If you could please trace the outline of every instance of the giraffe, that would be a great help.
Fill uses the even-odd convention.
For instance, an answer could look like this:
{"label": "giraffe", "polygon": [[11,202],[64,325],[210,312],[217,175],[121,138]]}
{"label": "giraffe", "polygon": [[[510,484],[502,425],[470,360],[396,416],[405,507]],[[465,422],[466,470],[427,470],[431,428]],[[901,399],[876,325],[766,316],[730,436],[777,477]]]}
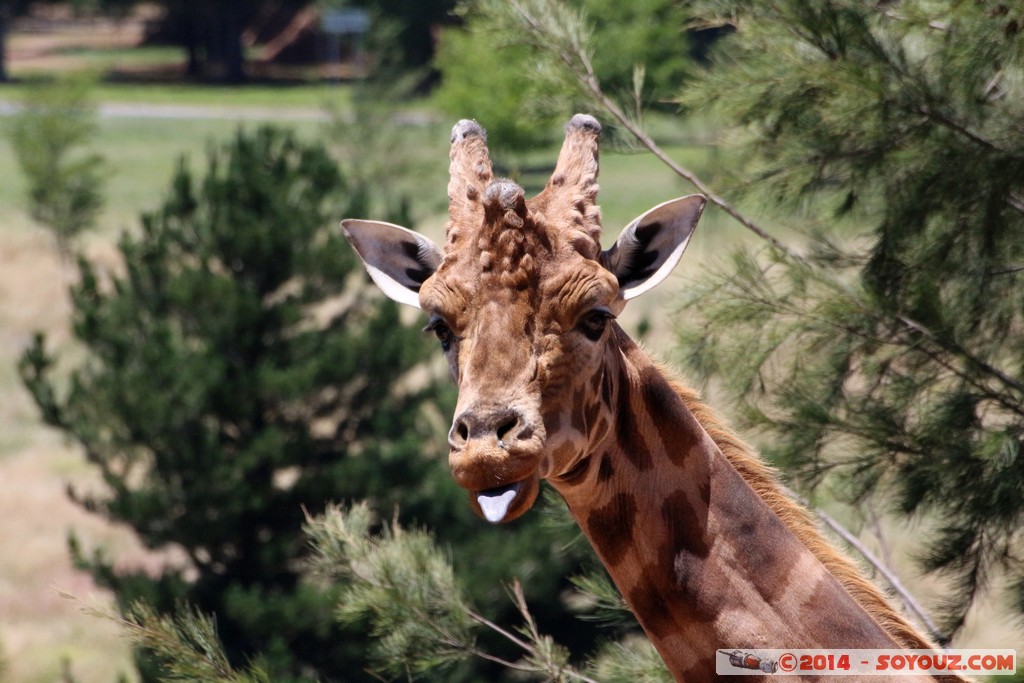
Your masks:
{"label": "giraffe", "polygon": [[705,206],[705,197],[693,194],[658,205],[631,222],[609,249],[600,249],[601,215],[596,203],[600,125],[592,116],[578,114],[570,120],[554,172],[542,191],[528,200],[518,184],[494,177],[483,128],[468,119],[454,125],[451,139],[448,225],[443,249],[418,233],[383,222],[346,219],[341,227],[376,284],[392,299],[424,310],[459,390],[449,441],[452,476],[468,493],[474,511],[493,524],[514,520],[534,505],[542,478],[560,494],[675,679],[701,682],[715,676],[715,651],[724,648],[931,648],[857,568],[822,537],[806,511],[782,492],[774,474],[695,394],[645,354],[615,321],[627,302],[662,282],[679,261]]}

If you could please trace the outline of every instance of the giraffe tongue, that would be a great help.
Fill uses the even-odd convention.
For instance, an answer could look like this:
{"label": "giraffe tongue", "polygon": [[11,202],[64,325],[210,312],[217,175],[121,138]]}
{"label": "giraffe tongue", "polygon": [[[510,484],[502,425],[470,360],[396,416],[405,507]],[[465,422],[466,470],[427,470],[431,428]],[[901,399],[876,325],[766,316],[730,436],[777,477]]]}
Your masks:
{"label": "giraffe tongue", "polygon": [[518,493],[520,485],[516,483],[479,492],[477,496],[477,500],[486,519],[490,522],[496,524],[504,519],[512,502]]}

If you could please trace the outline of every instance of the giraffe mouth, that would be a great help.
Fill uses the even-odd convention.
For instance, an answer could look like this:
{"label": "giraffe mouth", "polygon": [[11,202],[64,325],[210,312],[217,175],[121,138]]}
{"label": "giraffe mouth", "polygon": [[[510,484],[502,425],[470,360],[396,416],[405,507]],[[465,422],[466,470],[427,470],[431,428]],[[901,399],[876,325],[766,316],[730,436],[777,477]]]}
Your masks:
{"label": "giraffe mouth", "polygon": [[505,517],[510,506],[522,487],[522,482],[498,487],[479,492],[476,497],[484,517],[491,523],[500,523]]}
{"label": "giraffe mouth", "polygon": [[473,496],[480,514],[490,523],[497,524],[510,521],[520,516],[531,507],[536,499],[539,489],[539,478],[535,476],[517,482],[476,492]]}

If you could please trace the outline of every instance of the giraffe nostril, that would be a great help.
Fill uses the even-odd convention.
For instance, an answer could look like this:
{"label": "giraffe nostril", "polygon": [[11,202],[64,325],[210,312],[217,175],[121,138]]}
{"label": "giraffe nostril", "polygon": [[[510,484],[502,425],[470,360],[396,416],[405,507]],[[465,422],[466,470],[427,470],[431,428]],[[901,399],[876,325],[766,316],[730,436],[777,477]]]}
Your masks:
{"label": "giraffe nostril", "polygon": [[463,416],[459,416],[454,422],[449,434],[449,444],[452,449],[460,449],[464,447],[469,439],[470,433],[470,427],[467,421]]}
{"label": "giraffe nostril", "polygon": [[470,409],[457,416],[449,433],[449,443],[453,450],[465,450],[473,441],[478,441],[482,444],[496,444],[501,448],[507,449],[518,444],[533,433],[533,428],[520,412],[513,409],[504,408],[495,410],[480,410]]}
{"label": "giraffe nostril", "polygon": [[519,420],[516,415],[502,424],[497,429],[497,436],[500,442],[505,441],[505,437],[519,424]]}

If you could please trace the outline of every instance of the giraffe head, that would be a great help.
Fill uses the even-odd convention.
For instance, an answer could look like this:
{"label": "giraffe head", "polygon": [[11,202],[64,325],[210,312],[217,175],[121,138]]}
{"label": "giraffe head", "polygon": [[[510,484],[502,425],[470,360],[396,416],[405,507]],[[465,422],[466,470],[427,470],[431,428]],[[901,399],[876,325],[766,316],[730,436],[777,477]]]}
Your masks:
{"label": "giraffe head", "polygon": [[677,263],[704,208],[704,196],[692,195],[661,204],[631,222],[611,247],[601,250],[597,192],[599,123],[592,116],[576,115],[567,123],[565,140],[553,173],[544,190],[530,200],[515,182],[494,178],[484,130],[473,121],[461,120],[452,130],[448,226],[443,250],[424,236],[395,225],[365,220],[343,220],[343,230],[378,286],[393,300],[421,308],[429,318],[426,329],[436,334],[460,393],[449,437],[450,465],[456,482],[470,492],[473,508],[491,522],[510,521],[530,508],[537,497],[540,479],[566,477],[609,432],[613,423],[605,361],[617,350],[622,333],[613,321],[628,301],[661,282]]}

